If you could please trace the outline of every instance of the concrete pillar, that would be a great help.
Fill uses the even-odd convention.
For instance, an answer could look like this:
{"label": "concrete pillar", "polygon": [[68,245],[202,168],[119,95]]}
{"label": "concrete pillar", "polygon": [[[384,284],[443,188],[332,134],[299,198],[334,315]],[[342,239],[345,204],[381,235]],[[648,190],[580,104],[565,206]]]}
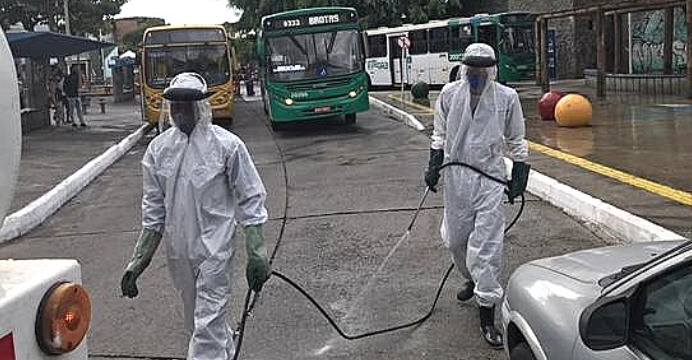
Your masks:
{"label": "concrete pillar", "polygon": [[621,73],[622,69],[622,55],[623,51],[622,46],[622,15],[618,13],[613,13],[614,37],[614,52],[613,73],[617,74]]}
{"label": "concrete pillar", "polygon": [[673,73],[673,52],[674,30],[674,7],[669,7],[664,10],[664,50],[663,54],[664,64],[664,73],[669,75]]}
{"label": "concrete pillar", "polygon": [[[692,43],[688,43],[687,50],[687,72],[688,92],[688,96],[692,99]],[[692,0],[686,0],[687,32],[688,34],[692,34]]]}
{"label": "concrete pillar", "polygon": [[601,11],[596,13],[596,19],[595,23],[596,27],[597,41],[597,96],[601,98],[606,97],[606,83],[605,78],[607,61],[606,44],[606,36],[604,26],[605,21],[604,20],[605,16],[603,12]]}
{"label": "concrete pillar", "polygon": [[544,20],[540,22],[540,44],[541,62],[540,66],[541,72],[541,85],[543,93],[550,92],[550,82],[548,65],[547,48],[547,29],[548,21]]}

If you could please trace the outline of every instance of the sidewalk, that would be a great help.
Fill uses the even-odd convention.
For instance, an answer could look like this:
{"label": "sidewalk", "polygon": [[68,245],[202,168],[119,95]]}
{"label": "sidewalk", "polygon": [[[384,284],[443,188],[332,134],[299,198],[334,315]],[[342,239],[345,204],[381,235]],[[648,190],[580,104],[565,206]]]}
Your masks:
{"label": "sidewalk", "polygon": [[[532,142],[530,161],[534,169],[574,188],[668,229],[686,237],[692,237],[692,207],[688,204],[692,190],[692,184],[689,180],[692,176],[692,141],[692,100],[667,96],[641,96],[631,95],[611,96],[593,103],[594,111],[593,126],[582,128],[560,128],[553,122],[543,121],[538,118],[536,104],[541,91],[531,84],[521,84],[518,88],[525,114],[528,140]],[[426,127],[426,131],[432,132],[433,121],[431,109],[406,103],[405,109],[418,118]],[[565,81],[553,85],[553,90],[578,92],[594,98],[591,90],[583,86],[583,81]],[[370,94],[401,109],[402,105],[397,91]],[[436,100],[439,90],[431,93],[431,107]],[[411,95],[407,92],[407,101]]]}
{"label": "sidewalk", "polygon": [[31,132],[22,136],[22,153],[20,165],[20,172],[14,198],[9,213],[19,210],[51,189],[93,159],[126,137],[142,125],[138,102],[114,104],[110,97],[105,114],[101,114],[98,105],[90,107],[89,112],[85,117],[88,127],[84,128],[67,125],[49,127]]}

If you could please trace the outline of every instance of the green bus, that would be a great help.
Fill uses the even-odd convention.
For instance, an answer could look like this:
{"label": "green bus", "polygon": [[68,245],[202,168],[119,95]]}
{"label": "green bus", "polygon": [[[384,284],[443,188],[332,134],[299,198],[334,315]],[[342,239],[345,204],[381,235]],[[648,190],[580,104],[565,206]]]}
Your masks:
{"label": "green bus", "polygon": [[535,78],[535,54],[533,21],[529,12],[509,12],[496,14],[475,16],[469,19],[475,41],[489,44],[495,49],[498,56],[498,78],[502,83],[524,80],[530,80]]}
{"label": "green bus", "polygon": [[338,7],[325,7],[290,11],[267,16],[262,19],[261,30],[257,38],[257,54],[260,67],[259,75],[264,109],[270,118],[272,126],[276,127],[282,123],[317,119],[336,116],[344,116],[346,124],[354,124],[356,120],[356,113],[369,110],[369,101],[365,68],[365,50],[359,18],[355,9]]}

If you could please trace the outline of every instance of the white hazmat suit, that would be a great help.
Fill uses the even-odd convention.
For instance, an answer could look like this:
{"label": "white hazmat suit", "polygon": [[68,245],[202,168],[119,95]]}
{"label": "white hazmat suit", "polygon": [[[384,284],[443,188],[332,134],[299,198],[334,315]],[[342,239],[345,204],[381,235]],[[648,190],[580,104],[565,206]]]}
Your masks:
{"label": "white hazmat suit", "polygon": [[[462,162],[473,166],[496,178],[507,179],[502,150],[507,147],[509,157],[514,161],[525,161],[528,155],[523,115],[520,101],[516,91],[494,81],[497,73],[496,67],[487,67],[487,80],[476,109],[472,111],[469,81],[467,79],[468,66],[462,65],[459,80],[446,85],[442,90],[436,103],[431,149],[444,151],[444,162]],[[503,290],[498,280],[501,269],[505,220],[502,206],[505,187],[467,168],[453,166],[444,169],[444,217],[441,229],[442,239],[452,254],[453,260],[464,277],[476,283],[474,292],[479,306],[492,307],[502,300]],[[495,58],[493,48],[483,44],[474,44],[478,56]]]}
{"label": "white hazmat suit", "polygon": [[[227,322],[232,283],[232,260],[235,252],[234,235],[236,220],[245,226],[265,224],[268,216],[265,206],[266,191],[244,144],[238,137],[220,127],[211,124],[212,118],[211,109],[207,99],[195,102],[196,125],[189,136],[179,129],[174,118],[169,119],[174,126],[155,138],[150,144],[142,161],[143,175],[143,228],[163,234],[172,279],[183,300],[186,328],[191,334],[187,360],[227,360],[233,357],[233,342],[231,329]],[[179,75],[170,86],[194,87],[195,79]]]}

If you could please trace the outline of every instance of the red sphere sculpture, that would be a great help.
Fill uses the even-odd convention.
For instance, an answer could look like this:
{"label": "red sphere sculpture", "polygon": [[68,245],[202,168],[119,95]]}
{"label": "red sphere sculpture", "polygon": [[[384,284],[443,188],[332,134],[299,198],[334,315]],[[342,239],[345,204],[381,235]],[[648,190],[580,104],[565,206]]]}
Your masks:
{"label": "red sphere sculpture", "polygon": [[540,115],[543,120],[555,120],[555,108],[557,104],[566,94],[559,92],[548,92],[539,100],[538,104],[538,108]]}

